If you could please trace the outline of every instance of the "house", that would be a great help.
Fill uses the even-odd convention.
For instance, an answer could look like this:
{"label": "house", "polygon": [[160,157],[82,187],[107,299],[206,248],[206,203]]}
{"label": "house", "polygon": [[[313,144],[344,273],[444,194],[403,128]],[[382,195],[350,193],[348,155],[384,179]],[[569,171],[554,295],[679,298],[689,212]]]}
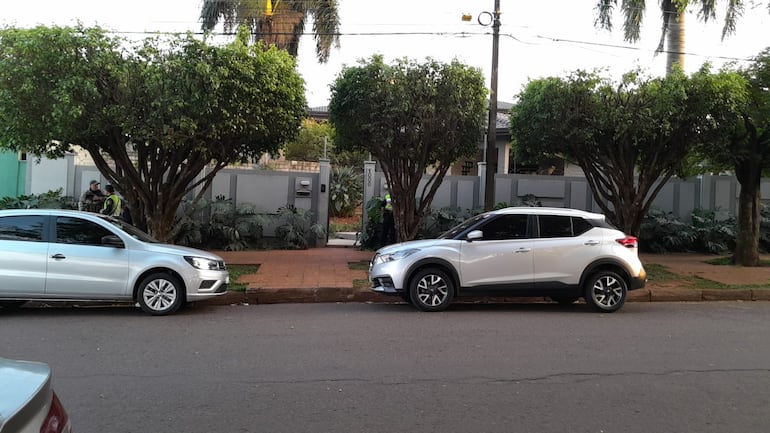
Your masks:
{"label": "house", "polygon": [[5,197],[17,197],[26,194],[26,187],[27,155],[23,152],[4,151],[0,151],[0,198]]}

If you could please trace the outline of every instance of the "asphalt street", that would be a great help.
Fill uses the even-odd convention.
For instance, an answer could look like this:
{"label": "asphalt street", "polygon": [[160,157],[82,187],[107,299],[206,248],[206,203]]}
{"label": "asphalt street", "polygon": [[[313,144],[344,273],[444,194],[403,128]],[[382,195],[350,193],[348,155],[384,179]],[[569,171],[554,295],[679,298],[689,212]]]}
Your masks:
{"label": "asphalt street", "polygon": [[150,317],[133,307],[107,307],[0,310],[0,356],[49,362],[54,370],[54,384],[78,433],[117,432],[603,432],[767,432],[770,419],[770,302],[712,302],[708,303],[630,303],[616,314],[595,314],[582,304],[566,308],[551,304],[457,305],[440,314],[421,313],[404,304],[289,304],[246,306],[198,306],[168,317]]}

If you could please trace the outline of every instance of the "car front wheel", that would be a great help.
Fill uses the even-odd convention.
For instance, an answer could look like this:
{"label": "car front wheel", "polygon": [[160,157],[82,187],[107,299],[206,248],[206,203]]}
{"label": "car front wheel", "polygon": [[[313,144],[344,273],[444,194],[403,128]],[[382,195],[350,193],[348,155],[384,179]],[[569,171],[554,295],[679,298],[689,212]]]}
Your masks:
{"label": "car front wheel", "polygon": [[423,311],[428,311],[433,312],[445,310],[450,304],[454,295],[454,283],[443,270],[435,268],[427,268],[418,272],[411,281],[409,293],[413,305]]}
{"label": "car front wheel", "polygon": [[627,284],[625,280],[615,272],[604,270],[592,275],[587,281],[585,299],[588,304],[598,311],[610,313],[618,310],[623,306],[627,295]]}
{"label": "car front wheel", "polygon": [[178,310],[183,302],[184,292],[181,281],[177,278],[167,273],[155,273],[149,275],[142,280],[139,286],[138,295],[138,302],[143,311],[152,315],[165,315],[170,314]]}

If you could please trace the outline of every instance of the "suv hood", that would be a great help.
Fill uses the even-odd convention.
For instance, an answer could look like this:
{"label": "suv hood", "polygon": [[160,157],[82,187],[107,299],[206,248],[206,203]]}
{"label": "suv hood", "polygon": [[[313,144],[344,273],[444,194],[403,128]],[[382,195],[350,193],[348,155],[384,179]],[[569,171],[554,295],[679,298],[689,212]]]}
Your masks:
{"label": "suv hood", "polygon": [[377,251],[378,254],[383,254],[394,253],[392,252],[408,249],[420,249],[427,248],[440,243],[453,240],[439,239],[426,239],[422,240],[417,240],[404,242],[390,245],[382,248]]}

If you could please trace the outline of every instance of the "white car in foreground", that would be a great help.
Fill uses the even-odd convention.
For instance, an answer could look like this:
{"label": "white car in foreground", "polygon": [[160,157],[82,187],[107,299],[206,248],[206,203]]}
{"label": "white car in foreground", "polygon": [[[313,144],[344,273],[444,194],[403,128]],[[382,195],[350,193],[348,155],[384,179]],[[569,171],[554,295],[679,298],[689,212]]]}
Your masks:
{"label": "white car in foreground", "polygon": [[71,433],[71,427],[69,417],[51,386],[51,371],[48,365],[43,363],[11,360],[0,358],[0,433]]}
{"label": "white car in foreground", "polygon": [[146,312],[153,315],[163,315],[175,312],[183,303],[207,299],[224,294],[229,282],[229,275],[223,259],[211,253],[195,249],[160,243],[145,233],[120,220],[95,213],[54,209],[0,210],[0,307],[16,307],[28,301],[134,301]]}

